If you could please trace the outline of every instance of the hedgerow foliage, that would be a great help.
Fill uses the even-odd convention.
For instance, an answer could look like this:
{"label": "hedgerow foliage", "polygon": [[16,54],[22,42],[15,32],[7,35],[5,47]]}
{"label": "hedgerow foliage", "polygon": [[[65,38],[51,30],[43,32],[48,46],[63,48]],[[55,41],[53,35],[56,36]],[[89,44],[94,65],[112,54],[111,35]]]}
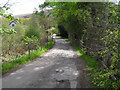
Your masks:
{"label": "hedgerow foliage", "polygon": [[[110,87],[119,88],[120,80],[120,65],[119,67],[120,61],[120,36],[119,29],[120,31],[119,24],[120,26],[119,18],[120,14],[119,5],[109,2],[101,2],[97,3],[93,2],[47,2],[40,6],[41,7],[45,8],[43,7],[51,6],[53,9],[53,16],[55,17],[60,30],[61,35],[67,37],[65,36],[68,34],[69,39],[73,42],[80,46],[80,47],[83,51],[85,53],[91,56],[96,58],[96,60],[101,60],[107,66],[109,70],[105,70],[97,71],[94,70],[96,74],[93,75],[94,79],[94,84],[98,86],[99,87]],[[115,77],[114,79],[110,79],[111,77]],[[81,41],[84,46],[84,48],[81,44]],[[66,34],[65,33],[67,32],[67,34]]]}

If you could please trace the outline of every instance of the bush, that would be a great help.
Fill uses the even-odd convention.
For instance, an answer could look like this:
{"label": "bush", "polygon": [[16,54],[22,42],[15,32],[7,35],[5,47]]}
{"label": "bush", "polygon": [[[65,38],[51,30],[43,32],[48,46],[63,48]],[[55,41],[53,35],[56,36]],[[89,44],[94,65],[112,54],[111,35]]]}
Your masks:
{"label": "bush", "polygon": [[[49,49],[53,47],[51,46],[53,46],[55,41],[52,39],[51,39],[49,43],[48,44],[48,45],[43,46],[41,50],[41,47],[37,47],[39,48],[35,51],[30,54],[32,55],[26,55],[16,59],[16,60],[8,62],[4,62],[2,65],[2,72],[3,74],[7,72],[15,67],[19,67],[19,66],[28,62],[29,61],[31,61],[36,58],[40,56]],[[0,72],[1,72],[1,71],[0,70]]]}
{"label": "bush", "polygon": [[1,37],[3,37],[2,40],[2,44],[3,54],[11,54],[15,53],[17,49],[19,49],[23,48],[24,44],[22,40],[24,37],[25,30],[23,26],[19,25],[16,25],[14,28],[14,30],[17,32],[12,34],[7,35],[9,34],[5,34]]}

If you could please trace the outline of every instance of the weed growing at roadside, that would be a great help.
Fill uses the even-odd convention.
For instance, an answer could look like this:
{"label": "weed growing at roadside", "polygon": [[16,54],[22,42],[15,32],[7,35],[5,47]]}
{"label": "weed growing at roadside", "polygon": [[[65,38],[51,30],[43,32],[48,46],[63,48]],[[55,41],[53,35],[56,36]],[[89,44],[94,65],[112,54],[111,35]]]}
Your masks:
{"label": "weed growing at roadside", "polygon": [[[51,39],[50,42],[47,43],[49,44],[42,47],[37,47],[39,48],[35,51],[30,53],[32,54],[28,55],[27,55],[19,58],[13,61],[9,62],[4,62],[2,65],[2,72],[3,74],[16,67],[20,67],[19,66],[24,64],[30,61],[34,61],[32,60],[40,56],[44,53],[51,48],[53,47],[51,46],[53,46],[55,41],[53,40],[55,39]],[[41,50],[41,48],[42,48],[42,49]]]}

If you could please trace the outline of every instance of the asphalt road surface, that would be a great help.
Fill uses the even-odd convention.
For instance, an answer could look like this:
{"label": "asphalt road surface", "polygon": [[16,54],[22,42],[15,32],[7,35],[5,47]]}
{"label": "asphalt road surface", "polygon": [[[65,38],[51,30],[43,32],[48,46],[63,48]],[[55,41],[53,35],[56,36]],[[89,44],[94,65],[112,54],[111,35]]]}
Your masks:
{"label": "asphalt road surface", "polygon": [[50,50],[41,57],[37,58],[35,61],[25,65],[25,66],[13,72],[8,75],[4,76],[2,79],[2,87],[5,88],[85,88],[90,87],[88,84],[87,78],[85,73],[85,63],[81,60],[79,55],[78,54],[72,47],[68,42],[63,39],[56,37],[55,40],[55,44],[51,50]]}

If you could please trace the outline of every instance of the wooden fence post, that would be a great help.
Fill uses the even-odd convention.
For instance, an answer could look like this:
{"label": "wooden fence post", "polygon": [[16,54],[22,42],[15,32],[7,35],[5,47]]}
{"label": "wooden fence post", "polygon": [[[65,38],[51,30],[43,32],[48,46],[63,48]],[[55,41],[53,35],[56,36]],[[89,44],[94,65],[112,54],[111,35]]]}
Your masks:
{"label": "wooden fence post", "polygon": [[30,42],[28,42],[28,46],[29,54],[30,56]]}

